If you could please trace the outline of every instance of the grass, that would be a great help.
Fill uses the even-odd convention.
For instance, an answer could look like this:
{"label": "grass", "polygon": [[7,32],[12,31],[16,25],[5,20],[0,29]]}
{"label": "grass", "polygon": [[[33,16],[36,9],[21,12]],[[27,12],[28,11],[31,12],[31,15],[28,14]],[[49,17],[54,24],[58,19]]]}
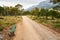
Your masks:
{"label": "grass", "polygon": [[12,16],[0,16],[0,18],[4,18],[2,19],[0,19],[0,31],[1,31],[5,28],[15,24],[19,22],[21,22],[22,18],[21,16],[16,16],[18,17]]}
{"label": "grass", "polygon": [[46,20],[46,19],[41,16],[42,17],[32,16],[32,15],[27,17],[32,18],[30,19],[34,20],[39,23],[43,24],[43,22],[45,26],[46,25],[50,28],[51,28],[56,31],[60,33],[60,19],[57,19],[51,20],[51,17],[48,17],[50,18]]}

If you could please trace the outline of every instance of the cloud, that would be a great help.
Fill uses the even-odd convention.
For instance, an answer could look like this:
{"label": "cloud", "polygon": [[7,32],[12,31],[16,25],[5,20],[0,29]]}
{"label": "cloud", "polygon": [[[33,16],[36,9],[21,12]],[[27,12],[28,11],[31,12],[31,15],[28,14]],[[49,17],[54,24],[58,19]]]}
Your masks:
{"label": "cloud", "polygon": [[44,0],[0,0],[0,5],[11,6],[13,6],[17,4],[21,4],[25,7],[23,8],[27,7],[26,8],[33,5],[40,3],[38,2],[46,1]]}
{"label": "cloud", "polygon": [[43,1],[45,0],[0,0],[0,2],[4,2],[2,1],[7,2],[13,3],[11,2],[16,3],[26,3],[31,4],[35,4],[39,2]]}

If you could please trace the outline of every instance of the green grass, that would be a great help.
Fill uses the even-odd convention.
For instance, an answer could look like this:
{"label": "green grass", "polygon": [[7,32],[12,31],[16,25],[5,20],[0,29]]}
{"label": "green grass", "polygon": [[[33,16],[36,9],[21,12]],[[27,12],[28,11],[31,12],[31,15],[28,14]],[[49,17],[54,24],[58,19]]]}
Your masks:
{"label": "green grass", "polygon": [[[2,16],[2,18],[5,18],[3,19],[0,19],[0,31],[1,31],[5,28],[15,24],[19,22],[21,22],[22,18],[21,16],[16,16],[18,17],[12,16]],[[1,15],[0,17],[1,18]]]}

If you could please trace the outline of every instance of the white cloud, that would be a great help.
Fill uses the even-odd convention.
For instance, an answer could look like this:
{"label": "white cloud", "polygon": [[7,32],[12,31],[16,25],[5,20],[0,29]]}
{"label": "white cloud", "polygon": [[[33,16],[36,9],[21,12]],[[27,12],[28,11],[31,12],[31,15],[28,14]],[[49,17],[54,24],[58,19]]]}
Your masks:
{"label": "white cloud", "polygon": [[0,5],[11,6],[13,6],[17,4],[21,4],[25,7],[22,8],[27,8],[33,5],[37,4],[42,1],[46,1],[44,0],[0,0]]}

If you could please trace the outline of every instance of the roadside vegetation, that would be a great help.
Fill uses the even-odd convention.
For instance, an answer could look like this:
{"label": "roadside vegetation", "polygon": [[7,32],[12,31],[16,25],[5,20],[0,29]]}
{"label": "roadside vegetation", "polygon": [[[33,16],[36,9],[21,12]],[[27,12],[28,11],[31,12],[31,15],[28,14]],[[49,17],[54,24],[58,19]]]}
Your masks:
{"label": "roadside vegetation", "polygon": [[[60,12],[54,10],[49,10],[49,9],[38,9],[38,8],[34,10],[33,10],[35,12],[34,14],[27,17],[30,17],[32,20],[35,20],[36,22],[40,23],[52,29],[53,29],[58,32],[60,33]],[[38,11],[35,11],[35,10],[38,10]],[[39,11],[39,10],[41,10]],[[33,13],[33,12],[32,13]],[[36,14],[35,13],[36,13]]]}
{"label": "roadside vegetation", "polygon": [[[2,31],[5,27],[12,26],[13,24],[16,24],[17,22],[22,20],[22,18],[20,14],[22,9],[21,8],[22,8],[22,5],[18,4],[13,7],[11,5],[9,8],[8,6],[4,6],[2,7],[2,6],[0,6],[0,31]],[[19,8],[20,8],[20,9]],[[21,9],[21,10],[20,10]]]}
{"label": "roadside vegetation", "polygon": [[20,16],[14,17],[16,16],[0,16],[0,18],[2,18],[4,19],[0,19],[0,31],[1,31],[5,28],[13,25],[21,21],[22,19],[22,17]]}
{"label": "roadside vegetation", "polygon": [[[4,7],[0,6],[0,32],[2,32],[3,34],[2,36],[4,35],[4,38],[1,38],[5,40],[10,40],[13,39],[13,36],[11,37],[12,34],[11,33],[10,31],[14,30],[15,31],[15,29],[13,29],[14,26],[16,26],[17,23],[21,23],[22,21],[21,13],[23,9],[21,9],[22,8],[22,5],[18,4],[13,7],[11,5],[9,8],[8,6],[4,6]],[[10,37],[9,34],[11,34]],[[1,35],[1,34],[0,34]],[[4,38],[5,38],[5,39]]]}
{"label": "roadside vegetation", "polygon": [[[58,32],[59,34],[60,32],[60,6],[58,5],[56,6],[51,9],[38,8],[34,8],[34,9],[29,11],[28,13],[30,13],[30,16],[27,17],[29,17],[33,20],[35,20],[37,22],[47,26],[48,27]],[[53,2],[51,3],[55,4],[60,2],[59,0],[52,0],[54,1],[50,0],[50,2]]]}
{"label": "roadside vegetation", "polygon": [[[60,6],[59,5],[55,7],[54,7],[51,9],[46,9],[40,8],[42,9],[36,8],[28,12],[31,14],[29,17],[37,22],[47,26],[48,27],[60,33]],[[54,1],[56,0],[51,1],[53,0],[50,1],[54,3],[53,4],[59,3],[60,1],[58,0]]]}

